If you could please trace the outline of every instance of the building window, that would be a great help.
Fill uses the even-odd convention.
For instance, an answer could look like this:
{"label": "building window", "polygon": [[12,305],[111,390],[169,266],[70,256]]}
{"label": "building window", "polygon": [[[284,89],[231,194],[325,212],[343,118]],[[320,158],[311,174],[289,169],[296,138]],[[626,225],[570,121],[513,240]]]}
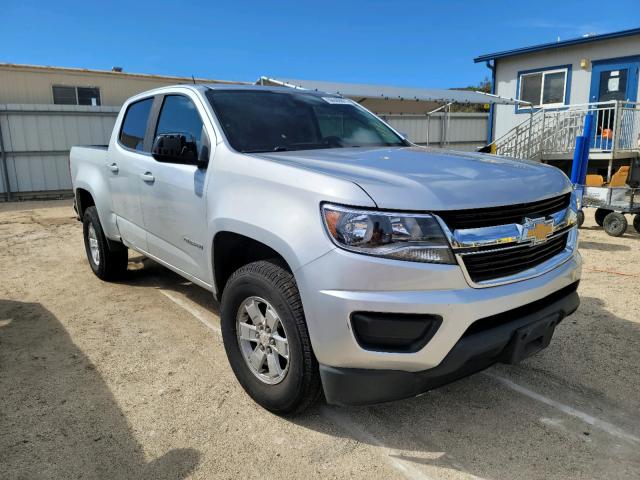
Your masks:
{"label": "building window", "polygon": [[53,86],[52,88],[54,104],[69,105],[88,105],[97,106],[101,105],[100,90],[96,87],[84,87],[62,86]]}
{"label": "building window", "polygon": [[[568,69],[563,68],[527,73],[521,73],[519,76],[519,99],[530,103],[535,107],[555,107],[565,105],[565,101],[567,89]],[[521,109],[526,107],[520,106]]]}

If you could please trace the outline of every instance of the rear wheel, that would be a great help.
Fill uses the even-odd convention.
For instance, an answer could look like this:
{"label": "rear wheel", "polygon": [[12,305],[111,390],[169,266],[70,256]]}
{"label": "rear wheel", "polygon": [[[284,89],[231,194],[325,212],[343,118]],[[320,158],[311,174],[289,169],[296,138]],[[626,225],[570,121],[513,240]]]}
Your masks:
{"label": "rear wheel", "polygon": [[603,226],[605,217],[609,214],[612,213],[612,210],[605,209],[601,208],[597,208],[595,212],[595,220],[596,222],[599,226]]}
{"label": "rear wheel", "polygon": [[612,212],[605,217],[603,226],[606,233],[611,236],[618,237],[624,234],[627,228],[628,224],[626,218],[623,214],[616,212]]}
{"label": "rear wheel", "polygon": [[581,228],[583,226],[585,219],[585,215],[583,210],[579,210],[577,213],[577,222],[578,228]]}
{"label": "rear wheel", "polygon": [[640,214],[636,214],[634,217],[633,224],[633,226],[636,231],[636,232],[640,233]]}
{"label": "rear wheel", "polygon": [[293,275],[276,261],[257,261],[242,267],[231,276],[224,288],[221,303],[221,325],[224,344],[228,359],[236,377],[244,389],[258,404],[277,414],[289,414],[301,412],[315,402],[321,392],[318,364],[312,350],[301,301]]}
{"label": "rear wheel", "polygon": [[127,269],[128,257],[128,250],[124,245],[120,244],[110,246],[104,233],[95,207],[91,206],[86,209],[83,218],[83,233],[86,253],[90,265],[96,276],[103,280],[113,280],[121,277]]}

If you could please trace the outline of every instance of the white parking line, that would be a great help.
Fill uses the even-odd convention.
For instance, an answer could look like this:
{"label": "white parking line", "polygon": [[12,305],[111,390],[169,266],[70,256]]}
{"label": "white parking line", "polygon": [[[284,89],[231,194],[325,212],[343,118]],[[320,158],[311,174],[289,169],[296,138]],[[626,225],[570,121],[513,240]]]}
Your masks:
{"label": "white parking line", "polygon": [[173,302],[187,311],[208,328],[214,332],[220,334],[221,330],[219,326],[208,319],[213,315],[210,312],[203,308],[196,305],[189,301],[183,299],[174,293],[166,290],[160,289],[159,291]]}
{"label": "white parking line", "polygon": [[[409,464],[390,454],[400,455],[400,452],[390,450],[385,448],[381,441],[377,439],[374,435],[354,423],[350,417],[335,410],[324,407],[321,409],[323,415],[356,437],[376,446],[390,451],[384,454],[386,461],[406,478],[413,480],[433,480]],[[212,316],[209,312],[170,291],[159,289],[160,292],[176,304],[187,311],[208,328],[217,333],[221,333],[220,327],[212,323],[207,317]]]}
{"label": "white parking line", "polygon": [[[430,480],[431,478],[410,464],[402,460],[402,453],[388,448],[377,437],[362,426],[355,423],[349,416],[338,410],[323,407],[321,411],[323,415],[361,440],[385,450],[383,456],[389,464],[406,478],[414,480]],[[576,418],[617,438],[634,443],[640,443],[640,438],[623,430],[615,425],[540,394],[518,384],[504,377],[488,372],[482,372],[487,376],[521,394],[552,407],[568,415]],[[188,312],[209,329],[218,334],[222,333],[220,327],[208,318],[214,316],[209,311],[169,291],[161,289],[159,291],[176,304]]]}
{"label": "white parking line", "polygon": [[484,372],[485,375],[501,383],[511,389],[526,396],[557,409],[566,414],[577,418],[582,421],[611,435],[618,438],[635,443],[640,443],[640,438],[626,432],[614,425],[610,423],[549,398],[537,393],[510,380],[501,376],[488,372]]}
{"label": "white parking line", "polygon": [[387,463],[406,478],[413,480],[433,480],[428,476],[418,469],[400,458],[401,452],[387,448],[376,436],[360,425],[355,423],[351,417],[339,410],[323,406],[320,413],[339,427],[345,430],[359,441],[370,444],[383,450],[380,455],[387,461]]}

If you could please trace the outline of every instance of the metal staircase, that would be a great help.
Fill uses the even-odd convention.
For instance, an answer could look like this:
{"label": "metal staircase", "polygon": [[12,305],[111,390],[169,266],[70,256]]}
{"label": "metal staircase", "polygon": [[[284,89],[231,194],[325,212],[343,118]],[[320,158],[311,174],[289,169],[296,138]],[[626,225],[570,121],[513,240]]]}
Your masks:
{"label": "metal staircase", "polygon": [[533,112],[524,120],[490,145],[492,153],[515,158],[538,160],[546,160],[570,158],[574,150],[576,137],[583,132],[585,118],[587,114],[594,115],[594,126],[591,139],[591,152],[601,158],[616,158],[633,156],[640,150],[640,103],[612,101],[568,106],[561,109],[539,109]]}

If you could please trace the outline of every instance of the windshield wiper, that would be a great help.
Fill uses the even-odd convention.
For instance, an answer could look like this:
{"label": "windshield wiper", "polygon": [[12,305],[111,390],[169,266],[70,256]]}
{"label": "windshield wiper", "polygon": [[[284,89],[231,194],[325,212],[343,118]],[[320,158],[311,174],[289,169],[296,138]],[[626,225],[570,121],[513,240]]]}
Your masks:
{"label": "windshield wiper", "polygon": [[327,145],[320,144],[302,143],[292,144],[289,146],[277,145],[273,147],[266,148],[246,149],[240,151],[243,153],[258,153],[281,152],[293,151],[308,150],[321,149],[338,148],[343,148],[341,147],[334,147]]}
{"label": "windshield wiper", "polygon": [[290,149],[286,147],[282,146],[277,146],[273,148],[267,148],[245,149],[239,151],[242,153],[247,153],[245,154],[254,153],[261,153],[278,152],[289,151]]}

